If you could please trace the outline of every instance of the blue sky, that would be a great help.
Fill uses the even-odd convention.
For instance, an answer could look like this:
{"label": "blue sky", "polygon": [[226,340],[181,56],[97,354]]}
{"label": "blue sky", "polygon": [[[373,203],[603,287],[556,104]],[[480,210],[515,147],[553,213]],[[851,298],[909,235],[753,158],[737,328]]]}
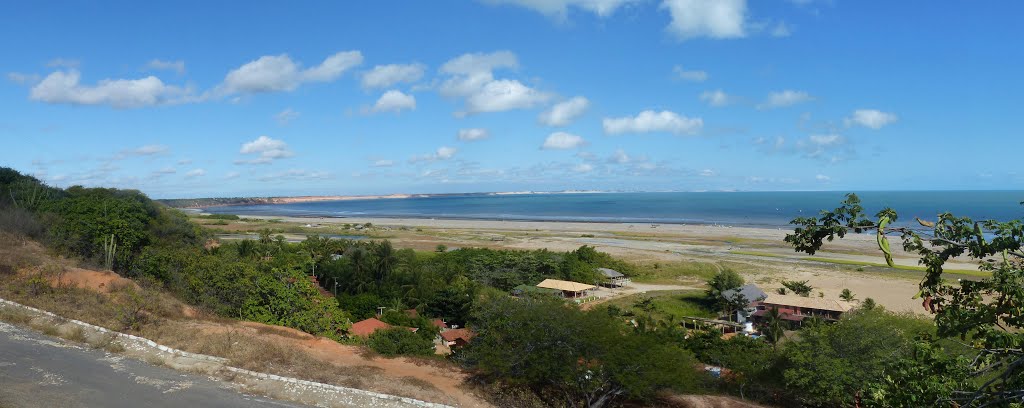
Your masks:
{"label": "blue sky", "polygon": [[659,191],[744,190],[1020,189],[1024,181],[1019,165],[1024,121],[1024,53],[1019,1],[962,2],[803,0],[484,0],[434,3],[421,1],[325,2],[166,3],[108,2],[99,7],[81,3],[18,2],[5,5],[0,21],[5,53],[0,94],[1,165],[14,167],[60,187],[75,184],[136,188],[157,197],[458,192],[582,189]]}

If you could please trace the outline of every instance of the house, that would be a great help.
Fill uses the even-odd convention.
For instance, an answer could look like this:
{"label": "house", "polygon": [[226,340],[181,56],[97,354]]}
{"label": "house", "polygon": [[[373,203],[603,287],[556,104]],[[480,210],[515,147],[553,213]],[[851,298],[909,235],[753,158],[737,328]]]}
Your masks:
{"label": "house", "polygon": [[779,312],[783,320],[800,323],[807,318],[814,317],[830,321],[838,320],[842,314],[854,308],[852,303],[836,299],[828,298],[806,297],[795,295],[788,295],[770,294],[761,302],[756,311],[751,316],[755,321],[763,322],[769,310],[775,309]]}
{"label": "house", "polygon": [[590,291],[596,289],[596,286],[575,282],[551,279],[546,279],[537,285],[538,288],[549,289],[554,289],[560,291],[563,297],[568,298],[577,299],[586,297]]}
{"label": "house", "polygon": [[598,272],[604,276],[604,281],[601,283],[610,287],[621,287],[631,282],[630,278],[627,277],[621,273],[612,269],[606,268],[598,268]]}
{"label": "house", "polygon": [[748,303],[747,307],[736,311],[736,321],[742,323],[747,321],[751,314],[755,313],[760,302],[765,299],[768,295],[756,285],[752,284],[747,284],[738,288],[723,291],[721,294],[725,299],[731,299],[735,296],[739,295],[746,299]]}
{"label": "house", "polygon": [[461,347],[467,345],[476,334],[470,330],[465,328],[459,329],[451,329],[440,332],[440,335],[445,344],[449,347]]}
{"label": "house", "polygon": [[448,329],[450,327],[441,319],[432,319],[431,322],[434,326],[443,331],[444,330]]}
{"label": "house", "polygon": [[375,318],[370,318],[352,324],[352,325],[349,331],[350,335],[364,337],[368,337],[377,330],[390,328],[392,326]]}
{"label": "house", "polygon": [[[349,334],[352,336],[357,336],[366,338],[368,337],[378,330],[391,328],[393,326],[378,319],[374,318],[370,318],[352,324],[349,330]],[[417,332],[419,328],[406,328],[413,332]]]}
{"label": "house", "polygon": [[334,295],[329,291],[328,291],[324,288],[323,288],[318,280],[315,276],[309,276],[310,281],[313,283],[314,287],[318,290],[320,294],[326,297],[334,297]]}

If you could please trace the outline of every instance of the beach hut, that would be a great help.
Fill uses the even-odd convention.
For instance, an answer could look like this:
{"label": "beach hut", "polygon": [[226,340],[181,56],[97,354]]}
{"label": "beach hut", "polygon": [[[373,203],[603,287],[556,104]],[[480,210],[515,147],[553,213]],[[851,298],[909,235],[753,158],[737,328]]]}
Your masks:
{"label": "beach hut", "polygon": [[586,297],[590,291],[596,289],[596,286],[576,282],[551,279],[546,279],[537,285],[535,285],[539,288],[559,290],[563,297],[576,299]]}
{"label": "beach hut", "polygon": [[610,287],[621,287],[625,285],[630,283],[630,279],[621,273],[612,269],[606,268],[598,268],[598,272],[602,274],[604,278],[603,284]]}

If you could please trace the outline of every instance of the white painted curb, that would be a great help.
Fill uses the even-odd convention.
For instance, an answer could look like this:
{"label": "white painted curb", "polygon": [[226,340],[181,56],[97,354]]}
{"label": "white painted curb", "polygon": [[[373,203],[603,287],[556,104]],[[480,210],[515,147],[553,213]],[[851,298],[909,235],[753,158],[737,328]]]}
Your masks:
{"label": "white painted curb", "polygon": [[455,408],[444,404],[428,402],[416,399],[327,384],[247,370],[227,365],[228,360],[224,358],[188,352],[165,346],[145,338],[115,331],[77,320],[65,318],[50,312],[0,298],[0,305],[28,311],[69,322],[73,324],[103,333],[113,335],[123,340],[128,340],[136,344],[150,347],[170,354],[223,365],[226,370],[239,374],[263,380],[276,381],[284,383],[309,387],[324,391],[340,393],[350,396],[355,395],[377,400],[382,403],[391,402],[397,402],[419,407],[434,408]]}

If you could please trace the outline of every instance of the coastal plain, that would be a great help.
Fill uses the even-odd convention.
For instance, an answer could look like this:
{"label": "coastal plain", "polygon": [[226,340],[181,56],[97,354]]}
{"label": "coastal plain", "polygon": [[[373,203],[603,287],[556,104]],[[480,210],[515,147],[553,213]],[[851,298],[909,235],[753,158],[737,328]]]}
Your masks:
{"label": "coastal plain", "polygon": [[[890,310],[925,314],[920,299],[914,299],[923,272],[914,255],[903,252],[893,236],[896,268],[886,267],[872,234],[855,234],[830,242],[814,256],[795,252],[783,239],[792,229],[741,227],[714,225],[530,221],[474,220],[429,218],[361,218],[245,216],[238,220],[207,219],[198,217],[194,220],[226,237],[268,229],[291,240],[301,240],[307,235],[320,234],[357,235],[372,239],[388,239],[397,247],[431,252],[442,246],[448,250],[465,247],[483,247],[499,249],[546,249],[554,251],[570,251],[587,244],[636,265],[635,282],[655,285],[700,287],[709,276],[722,268],[732,269],[770,293],[781,286],[782,280],[807,280],[815,289],[812,296],[837,297],[843,289],[850,289],[860,301],[869,297]],[[970,279],[980,275],[976,265],[962,260],[955,260],[948,264],[947,279]]]}

